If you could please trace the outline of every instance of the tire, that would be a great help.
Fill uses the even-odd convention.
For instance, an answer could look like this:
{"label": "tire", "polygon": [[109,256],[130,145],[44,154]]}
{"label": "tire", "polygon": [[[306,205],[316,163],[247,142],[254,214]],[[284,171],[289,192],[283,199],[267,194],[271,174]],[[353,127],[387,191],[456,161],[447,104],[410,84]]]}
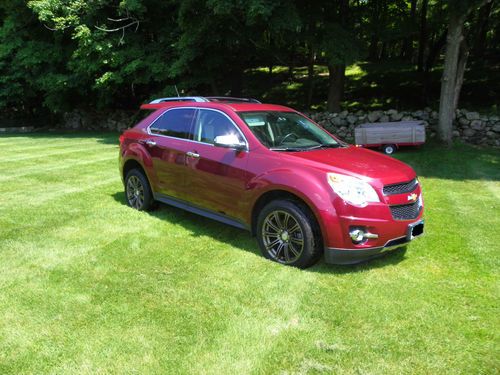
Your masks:
{"label": "tire", "polygon": [[132,169],[127,174],[125,180],[125,197],[129,206],[140,211],[147,211],[155,208],[155,201],[154,201],[150,185],[147,178],[141,170],[137,169]]}
{"label": "tire", "polygon": [[323,246],[320,231],[315,219],[309,209],[301,203],[289,200],[275,200],[266,205],[258,215],[256,236],[263,256],[269,259],[279,263],[300,268],[306,268],[316,263],[323,251]]}
{"label": "tire", "polygon": [[396,146],[394,145],[384,145],[383,148],[383,152],[388,155],[389,155],[393,154],[396,150]]}

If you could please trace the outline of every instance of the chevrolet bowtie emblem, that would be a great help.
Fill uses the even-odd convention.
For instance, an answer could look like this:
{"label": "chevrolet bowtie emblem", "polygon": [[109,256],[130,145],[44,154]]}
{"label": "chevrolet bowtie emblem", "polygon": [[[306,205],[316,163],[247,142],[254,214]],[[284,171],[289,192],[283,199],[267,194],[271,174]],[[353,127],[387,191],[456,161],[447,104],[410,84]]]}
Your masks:
{"label": "chevrolet bowtie emblem", "polygon": [[408,195],[407,200],[410,201],[416,201],[417,197],[417,194],[413,193],[413,194]]}

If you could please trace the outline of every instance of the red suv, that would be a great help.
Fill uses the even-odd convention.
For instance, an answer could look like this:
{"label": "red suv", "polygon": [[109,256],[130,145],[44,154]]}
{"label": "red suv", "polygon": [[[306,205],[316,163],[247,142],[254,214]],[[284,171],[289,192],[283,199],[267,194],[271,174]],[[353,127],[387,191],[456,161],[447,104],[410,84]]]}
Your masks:
{"label": "red suv", "polygon": [[139,210],[150,210],[156,202],[163,202],[249,231],[256,236],[264,256],[277,262],[303,268],[311,266],[324,252],[326,263],[351,264],[375,257],[386,251],[403,245],[423,233],[423,204],[420,184],[413,169],[400,161],[378,153],[346,144],[297,111],[283,106],[261,103],[253,99],[218,97],[160,98],[140,107],[152,113],[120,136],[120,171],[124,184],[128,205]]}

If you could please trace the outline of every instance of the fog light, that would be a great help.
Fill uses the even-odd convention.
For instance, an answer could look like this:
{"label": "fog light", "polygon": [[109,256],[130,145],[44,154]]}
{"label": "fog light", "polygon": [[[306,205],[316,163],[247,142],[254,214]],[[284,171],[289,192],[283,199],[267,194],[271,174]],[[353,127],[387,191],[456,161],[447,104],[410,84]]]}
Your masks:
{"label": "fog light", "polygon": [[365,237],[365,232],[362,230],[358,228],[354,229],[351,229],[350,233],[349,234],[351,238],[351,240],[355,243],[360,243],[364,241]]}
{"label": "fog light", "polygon": [[378,239],[378,234],[371,233],[367,231],[365,227],[351,227],[349,233],[349,235],[353,243],[358,244],[364,243],[365,242],[369,239]]}

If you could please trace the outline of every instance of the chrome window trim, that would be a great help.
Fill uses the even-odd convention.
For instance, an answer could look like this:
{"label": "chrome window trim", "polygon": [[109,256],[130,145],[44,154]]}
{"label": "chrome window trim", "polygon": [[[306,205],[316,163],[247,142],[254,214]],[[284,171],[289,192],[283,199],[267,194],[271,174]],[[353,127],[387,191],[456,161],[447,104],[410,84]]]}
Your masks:
{"label": "chrome window trim", "polygon": [[190,107],[184,106],[182,107],[170,108],[165,111],[147,126],[146,130],[149,135],[153,136],[162,137],[179,140],[191,142],[199,144],[209,145],[215,148],[215,145],[210,143],[197,141],[193,139],[188,139],[158,134],[151,132],[151,127],[163,116],[168,112],[176,110],[187,109],[191,109],[195,110],[195,119],[199,110],[207,110],[211,111],[218,112],[225,116],[236,129],[239,133],[243,139],[245,143],[245,148],[243,151],[249,152],[249,144],[246,138],[240,128],[236,124],[226,113],[222,111],[217,109],[210,108]]}

